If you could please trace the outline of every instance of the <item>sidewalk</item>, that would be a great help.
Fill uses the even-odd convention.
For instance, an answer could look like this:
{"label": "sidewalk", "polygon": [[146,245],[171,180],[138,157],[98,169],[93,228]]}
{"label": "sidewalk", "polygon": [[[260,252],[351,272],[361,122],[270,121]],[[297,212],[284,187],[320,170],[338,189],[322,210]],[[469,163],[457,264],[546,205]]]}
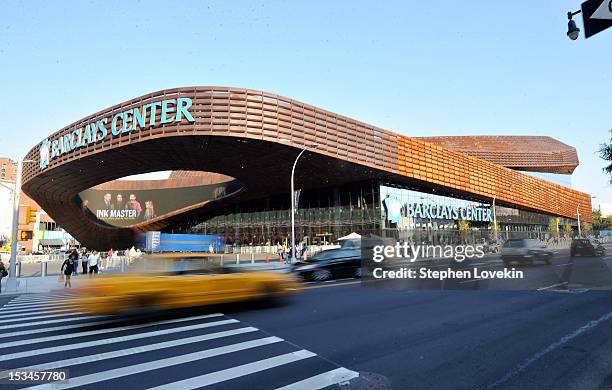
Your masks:
{"label": "sidewalk", "polygon": [[[30,293],[48,293],[54,290],[64,290],[63,283],[58,282],[58,278],[57,274],[52,276],[42,277],[23,277],[17,279],[17,292],[6,292],[6,284],[9,278],[2,278],[2,291],[0,294],[1,297],[7,296],[18,295]],[[75,277],[72,284],[75,288]]]}

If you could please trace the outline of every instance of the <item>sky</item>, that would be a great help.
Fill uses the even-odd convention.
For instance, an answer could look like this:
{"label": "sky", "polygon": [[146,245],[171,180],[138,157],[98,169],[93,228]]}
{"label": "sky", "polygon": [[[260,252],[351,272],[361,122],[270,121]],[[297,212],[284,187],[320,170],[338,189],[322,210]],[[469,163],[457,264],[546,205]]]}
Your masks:
{"label": "sky", "polygon": [[[610,141],[612,89],[612,28],[586,40],[583,35],[576,41],[567,39],[567,11],[580,9],[579,0],[450,1],[260,1],[256,2],[238,1],[20,1],[4,0],[0,17],[0,155],[15,158],[25,153],[50,134],[83,117],[113,105],[159,89],[198,85],[245,87],[279,94],[408,136],[463,135],[546,135],[576,147],[581,164],[573,174],[573,188],[592,194],[594,207],[601,203],[612,203],[611,179],[602,172],[605,162],[596,155],[601,143]],[[581,16],[576,17],[578,26],[583,29]]]}

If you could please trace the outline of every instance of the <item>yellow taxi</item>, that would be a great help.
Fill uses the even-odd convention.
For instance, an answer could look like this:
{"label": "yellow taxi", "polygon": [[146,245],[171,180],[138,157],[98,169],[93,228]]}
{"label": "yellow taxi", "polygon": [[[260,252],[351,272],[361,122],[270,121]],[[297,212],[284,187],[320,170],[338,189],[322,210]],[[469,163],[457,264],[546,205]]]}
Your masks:
{"label": "yellow taxi", "polygon": [[83,287],[79,288],[73,303],[80,312],[87,312],[95,314],[120,314],[153,309],[161,310],[182,308],[268,298],[283,297],[297,293],[300,288],[298,281],[289,273],[257,272],[199,274],[193,273],[126,274],[113,276],[106,275],[88,279]]}

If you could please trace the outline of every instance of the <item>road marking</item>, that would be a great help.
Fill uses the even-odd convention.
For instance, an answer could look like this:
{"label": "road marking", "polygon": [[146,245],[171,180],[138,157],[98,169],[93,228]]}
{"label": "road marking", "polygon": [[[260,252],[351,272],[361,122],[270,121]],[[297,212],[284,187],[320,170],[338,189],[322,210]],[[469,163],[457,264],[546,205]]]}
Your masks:
{"label": "road marking", "polygon": [[61,301],[71,299],[75,297],[71,296],[63,296],[61,297],[57,297],[36,299],[20,300],[15,299],[6,304],[6,306],[13,306],[30,305],[38,303],[60,303]]}
{"label": "road marking", "polygon": [[[34,314],[35,313],[29,312],[23,312],[19,313],[0,313],[0,318],[4,319],[11,318],[15,318],[22,317]],[[74,310],[75,309],[67,308],[63,308],[65,309],[44,310],[44,314],[52,313],[69,312],[73,312]]]}
{"label": "road marking", "polygon": [[[149,352],[172,347],[205,341],[242,334],[259,331],[256,327],[245,327],[232,330],[219,332],[187,338],[130,348],[92,355],[73,358],[35,365],[23,368],[7,370],[0,372],[0,378],[4,378],[10,375],[10,371],[23,370],[48,370],[65,367],[68,367],[80,364],[89,363],[142,353]],[[230,345],[228,347],[235,347],[249,345],[252,347],[284,341],[283,339],[276,337],[268,337],[249,341],[250,344],[241,343]]]}
{"label": "road marking", "polygon": [[493,383],[486,387],[487,390],[498,386],[506,382],[520,373],[547,354],[579,336],[584,333],[596,327],[602,323],[611,319],[612,319],[612,311],[611,311],[597,319],[589,322],[571,333],[563,337],[530,357],[510,371],[505,375]]}
{"label": "road marking", "polygon": [[[42,315],[31,317],[20,318],[16,318],[5,320],[0,320],[0,324],[4,324],[6,323],[24,321],[24,322],[32,320],[51,318],[60,317],[65,317],[71,315],[75,316],[76,315],[84,315],[87,313],[77,312],[72,312],[74,313],[66,314],[67,313],[61,314],[56,314]],[[33,313],[28,313],[25,315],[29,315]]]}
{"label": "road marking", "polygon": [[172,328],[123,336],[85,342],[38,349],[34,350],[0,355],[0,361],[3,361],[59,352],[84,348],[100,345],[104,345],[159,336],[179,332],[202,329],[211,327],[235,323],[240,321],[233,319],[224,320],[199,324],[185,326],[176,328]]}
{"label": "road marking", "polygon": [[152,388],[148,390],[173,390],[178,388],[183,389],[194,389],[222,382],[269,369],[282,365],[287,364],[308,358],[313,357],[318,355],[306,350],[301,350],[265,359],[250,363],[237,366],[211,373],[198,376]]}
{"label": "road marking", "polygon": [[461,284],[468,283],[477,282],[482,281],[491,280],[491,278],[482,278],[480,279],[474,279],[465,281],[457,282]]}
{"label": "road marking", "polygon": [[575,264],[573,263],[563,263],[565,264],[561,264],[553,265],[556,267],[571,265]]}
{"label": "road marking", "polygon": [[45,325],[55,323],[75,321],[83,319],[88,319],[106,317],[101,315],[94,315],[90,316],[83,316],[79,317],[77,316],[65,318],[50,320],[41,321],[35,322],[31,322],[23,324],[12,324],[8,325],[0,326],[0,330],[13,329],[17,326],[24,326],[28,327],[38,325]]}
{"label": "road marking", "polygon": [[360,281],[353,281],[351,282],[346,282],[331,284],[324,284],[311,286],[303,287],[304,290],[321,288],[332,287],[349,285],[358,284],[362,282]]}
{"label": "road marking", "polygon": [[218,313],[212,314],[193,317],[189,317],[167,320],[141,324],[94,330],[90,331],[65,333],[58,335],[44,337],[32,339],[28,339],[11,342],[5,342],[1,344],[3,348],[39,343],[58,340],[62,340],[70,338],[83,337],[94,335],[144,328],[161,325],[184,322],[194,320],[198,320],[223,316],[223,314]]}
{"label": "road marking", "polygon": [[357,372],[346,369],[346,368],[341,367],[294,383],[275,389],[278,390],[300,390],[304,389],[315,390],[324,388],[332,385],[346,382],[359,376]]}
{"label": "road marking", "polygon": [[[153,370],[160,369],[234,352],[245,349],[243,346],[239,347],[235,344],[187,354],[118,368],[78,377],[71,377],[69,383],[63,384],[53,384],[55,389],[64,389],[86,385]],[[299,351],[227,369],[161,386],[157,388],[177,389],[197,388],[282,365],[317,355],[305,350]],[[42,389],[49,388],[44,385],[30,387],[30,389]]]}
{"label": "road marking", "polygon": [[56,299],[64,297],[72,296],[76,296],[76,294],[74,293],[51,293],[47,294],[35,294],[31,295],[25,294],[16,297],[12,300],[17,302],[20,301],[28,301],[43,300]]}
{"label": "road marking", "polygon": [[[109,320],[103,321],[83,322],[71,325],[60,326],[48,328],[41,328],[15,332],[5,333],[0,332],[0,338],[15,337],[33,334],[40,333],[44,333],[62,330],[72,329],[76,328],[94,326],[115,323],[119,321],[116,319]],[[12,329],[16,326],[11,326]]]}
{"label": "road marking", "polygon": [[553,288],[568,284],[568,282],[562,282],[550,286],[539,288],[538,287],[537,291],[542,291]]}
{"label": "road marking", "polygon": [[70,304],[56,304],[58,305],[41,306],[43,307],[38,306],[34,306],[25,308],[19,308],[6,310],[0,309],[0,316],[4,317],[4,314],[19,313],[31,312],[36,311],[51,309],[56,309],[74,307],[78,307],[78,305]]}
{"label": "road marking", "polygon": [[53,301],[52,302],[32,303],[19,304],[11,305],[6,305],[1,309],[23,309],[37,307],[47,307],[61,305],[73,304],[77,304],[73,302]]}

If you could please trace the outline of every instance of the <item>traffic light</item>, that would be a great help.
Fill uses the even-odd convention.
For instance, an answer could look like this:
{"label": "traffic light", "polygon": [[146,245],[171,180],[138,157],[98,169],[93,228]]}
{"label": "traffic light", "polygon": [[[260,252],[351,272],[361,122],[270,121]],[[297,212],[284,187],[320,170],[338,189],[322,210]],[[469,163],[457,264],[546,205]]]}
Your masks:
{"label": "traffic light", "polygon": [[19,241],[27,241],[32,239],[33,237],[33,232],[31,231],[21,230],[23,231],[19,231]]}
{"label": "traffic light", "polygon": [[38,211],[38,210],[31,207],[27,207],[26,216],[26,224],[35,223],[36,221],[36,215]]}

